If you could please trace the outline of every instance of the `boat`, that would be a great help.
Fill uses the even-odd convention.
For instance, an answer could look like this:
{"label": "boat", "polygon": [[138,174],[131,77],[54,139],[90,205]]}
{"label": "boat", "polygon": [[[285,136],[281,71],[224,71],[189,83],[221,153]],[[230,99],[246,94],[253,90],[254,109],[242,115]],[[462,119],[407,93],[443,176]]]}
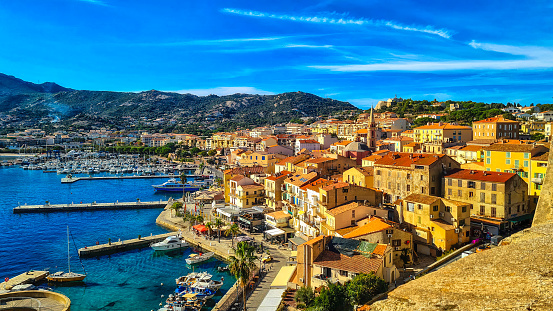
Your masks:
{"label": "boat", "polygon": [[160,185],[152,185],[152,186],[156,191],[171,192],[192,192],[200,190],[200,186],[191,183],[187,183],[183,184],[179,182],[175,179],[174,178]]}
{"label": "boat", "polygon": [[210,259],[215,254],[212,252],[207,252],[209,253],[192,254],[186,259],[186,263],[192,265],[190,264],[194,264],[202,262]]}
{"label": "boat", "polygon": [[163,308],[158,309],[158,311],[200,311],[205,303],[206,300],[198,299],[197,294],[191,293],[183,295],[176,295],[170,294]]}
{"label": "boat", "polygon": [[[85,270],[85,274],[77,273],[71,271],[70,262],[70,246],[69,233],[69,229],[67,226],[67,252],[68,268],[68,272],[59,271],[54,273],[47,276],[47,280],[51,282],[70,282],[83,281],[87,275]],[[84,265],[83,268],[84,271]],[[81,264],[82,266],[82,261]]]}
{"label": "boat", "polygon": [[206,272],[192,272],[185,276],[182,276],[176,279],[176,284],[179,285],[188,285],[190,286],[200,280],[210,280],[213,276],[210,274]]}
{"label": "boat", "polygon": [[201,299],[210,299],[215,295],[216,291],[212,289],[200,287],[199,287],[178,286],[176,290],[175,288],[175,293],[179,296],[184,296],[188,294],[194,294],[196,298]]}
{"label": "boat", "polygon": [[217,269],[218,272],[225,272],[229,271],[229,269],[228,265],[226,266],[218,266]]}
{"label": "boat", "polygon": [[173,250],[181,248],[188,247],[189,245],[185,240],[181,239],[177,236],[169,236],[164,240],[160,242],[154,243],[150,245],[155,251],[160,251]]}

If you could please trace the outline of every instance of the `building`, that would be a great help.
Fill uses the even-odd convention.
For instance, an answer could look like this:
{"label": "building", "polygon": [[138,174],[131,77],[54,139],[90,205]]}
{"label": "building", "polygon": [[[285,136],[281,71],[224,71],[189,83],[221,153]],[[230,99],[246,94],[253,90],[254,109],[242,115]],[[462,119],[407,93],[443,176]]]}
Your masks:
{"label": "building", "polygon": [[512,139],[519,139],[519,132],[520,128],[519,123],[520,122],[507,119],[500,115],[492,118],[488,118],[480,121],[473,122],[472,128],[473,130],[473,139],[499,139],[503,138]]}
{"label": "building", "polygon": [[282,209],[282,186],[285,180],[291,172],[286,171],[282,171],[273,175],[268,177],[264,179],[265,187],[266,205],[267,207],[276,211]]}
{"label": "building", "polygon": [[418,193],[437,196],[441,194],[441,179],[444,173],[448,170],[461,167],[458,163],[446,155],[423,154],[397,153],[391,152],[374,162],[374,179],[373,186],[378,189],[384,192],[385,202],[392,203],[399,199],[406,197],[412,193]]}
{"label": "building", "polygon": [[444,177],[443,197],[448,199],[473,204],[470,212],[472,225],[483,225],[490,228],[489,230],[494,234],[498,234],[511,227],[508,221],[530,213],[528,205],[527,183],[518,175],[513,173],[470,170],[455,170],[447,173]]}
{"label": "building", "polygon": [[418,252],[429,255],[434,255],[433,250],[440,250],[445,251],[449,250],[454,246],[460,246],[470,241],[470,218],[471,204],[466,202],[457,201],[438,197],[421,194],[412,194],[401,200],[397,201],[396,205],[399,212],[401,221],[410,225],[414,237],[415,249]]}
{"label": "building", "polygon": [[392,247],[384,244],[371,243],[364,241],[327,236],[320,236],[298,246],[296,278],[294,280],[297,285],[317,288],[325,285],[327,281],[344,283],[361,273],[372,273],[388,282],[392,282],[399,276],[399,272],[393,262]]}
{"label": "building", "polygon": [[373,177],[374,171],[373,167],[353,167],[343,173],[343,181],[352,184],[358,185],[358,186],[370,188],[373,187]]}
{"label": "building", "polygon": [[549,152],[543,152],[537,154],[531,158],[531,168],[530,183],[528,184],[530,193],[529,194],[532,201],[530,206],[537,206],[537,202],[541,192],[547,168],[548,164]]}
{"label": "building", "polygon": [[472,128],[467,126],[463,126],[446,123],[438,122],[440,123],[434,123],[427,125],[418,127],[414,129],[414,141],[419,143],[436,142],[467,142],[472,140]]}
{"label": "building", "polygon": [[250,178],[246,177],[242,175],[238,175],[230,179],[229,186],[229,201],[230,205],[240,209],[248,208],[259,205],[263,205],[265,203],[264,190],[264,186],[260,184],[256,183]]}
{"label": "building", "polygon": [[295,143],[295,153],[296,155],[300,154],[303,150],[310,152],[314,150],[320,150],[321,148],[321,144],[315,140],[311,139],[297,139]]}
{"label": "building", "polygon": [[264,151],[255,152],[247,151],[242,153],[237,157],[240,166],[245,167],[249,167],[260,166],[264,168],[266,172],[270,174],[274,173],[275,169],[275,164],[280,161],[286,158],[286,156],[279,154],[274,154],[268,153]]}
{"label": "building", "polygon": [[223,183],[225,191],[224,193],[225,197],[225,202],[230,204],[230,199],[229,195],[230,191],[230,181],[233,177],[241,175],[247,177],[257,174],[265,173],[264,168],[260,166],[253,167],[240,167],[232,169],[227,170],[223,172]]}
{"label": "building", "polygon": [[356,165],[361,165],[362,163],[362,159],[371,154],[371,152],[368,145],[364,143],[360,142],[351,142],[344,148],[342,152],[342,156],[352,159],[354,159],[356,163]]}

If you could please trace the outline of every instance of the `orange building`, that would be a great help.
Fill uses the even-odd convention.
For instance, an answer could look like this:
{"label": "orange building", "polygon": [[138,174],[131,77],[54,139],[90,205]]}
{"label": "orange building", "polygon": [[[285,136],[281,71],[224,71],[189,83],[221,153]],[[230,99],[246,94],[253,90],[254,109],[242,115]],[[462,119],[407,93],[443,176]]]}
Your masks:
{"label": "orange building", "polygon": [[473,130],[473,139],[496,139],[507,138],[518,139],[519,135],[520,126],[518,121],[515,121],[506,119],[502,116],[496,116],[496,117],[485,119],[480,121],[474,122],[472,126]]}

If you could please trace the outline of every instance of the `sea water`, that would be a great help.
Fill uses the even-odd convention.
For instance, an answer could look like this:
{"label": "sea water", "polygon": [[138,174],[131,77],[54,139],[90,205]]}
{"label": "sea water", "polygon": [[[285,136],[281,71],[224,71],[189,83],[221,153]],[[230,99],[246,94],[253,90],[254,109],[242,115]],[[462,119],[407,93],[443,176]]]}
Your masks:
{"label": "sea water", "polygon": [[[62,175],[34,170],[24,170],[18,167],[0,168],[0,278],[12,277],[32,269],[37,270],[48,269],[52,272],[67,270],[67,238],[66,231],[68,226],[75,243],[70,242],[71,271],[82,272],[76,248],[107,242],[109,238],[115,241],[168,232],[164,229],[154,223],[162,209],[156,209],[48,213],[42,214],[13,214],[12,209],[19,204],[43,204],[47,201],[53,204],[104,202],[158,201],[168,199],[171,194],[156,193],[150,185],[163,183],[165,179],[83,180],[68,184],[61,184]],[[208,271],[217,280],[224,278],[224,285],[213,299],[203,308],[209,310],[234,283],[234,278],[227,273],[220,273],[215,269],[224,263],[216,259],[191,267],[184,261],[193,250],[189,248],[173,253],[158,253],[149,248],[98,257],[81,259],[87,274],[84,284],[64,287],[49,285],[54,291],[64,294],[72,300],[72,311],[93,310],[155,310],[176,287],[175,278],[193,271]],[[182,194],[172,194],[176,198]]]}

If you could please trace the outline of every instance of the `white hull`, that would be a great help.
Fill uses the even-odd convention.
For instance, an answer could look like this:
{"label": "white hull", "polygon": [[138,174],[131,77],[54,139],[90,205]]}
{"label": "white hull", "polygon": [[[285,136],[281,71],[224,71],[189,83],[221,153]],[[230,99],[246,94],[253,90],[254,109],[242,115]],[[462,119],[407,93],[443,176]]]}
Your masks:
{"label": "white hull", "polygon": [[199,255],[195,257],[188,258],[186,259],[186,263],[189,264],[189,265],[198,263],[209,260],[215,254],[212,252],[208,253],[205,253],[201,255]]}
{"label": "white hull", "polygon": [[176,236],[171,236],[162,241],[157,243],[151,244],[151,247],[156,251],[165,251],[174,250],[186,247],[190,246],[189,245],[185,240],[182,240]]}

